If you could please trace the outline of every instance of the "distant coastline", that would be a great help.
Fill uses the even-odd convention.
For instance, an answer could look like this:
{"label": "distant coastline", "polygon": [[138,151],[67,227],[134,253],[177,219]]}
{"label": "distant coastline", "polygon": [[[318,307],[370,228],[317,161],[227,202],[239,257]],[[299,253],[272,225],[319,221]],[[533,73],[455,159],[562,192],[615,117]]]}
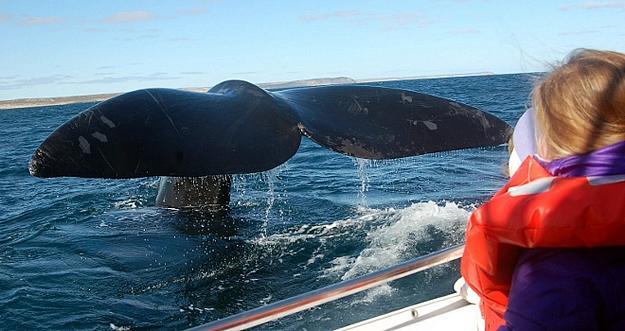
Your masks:
{"label": "distant coastline", "polygon": [[[475,72],[477,73],[454,74],[447,75],[427,76],[395,77],[360,79],[356,80],[348,77],[336,77],[308,79],[284,82],[261,83],[257,85],[266,89],[279,89],[310,86],[327,85],[346,84],[391,81],[442,78],[481,76],[492,75],[495,73],[489,72]],[[0,100],[0,110],[26,108],[79,103],[97,102],[106,100],[122,93],[107,93],[105,94],[99,94],[75,96],[40,98],[25,98],[9,100]],[[211,87],[198,87],[194,88],[181,88],[181,90],[197,92],[205,92]]]}

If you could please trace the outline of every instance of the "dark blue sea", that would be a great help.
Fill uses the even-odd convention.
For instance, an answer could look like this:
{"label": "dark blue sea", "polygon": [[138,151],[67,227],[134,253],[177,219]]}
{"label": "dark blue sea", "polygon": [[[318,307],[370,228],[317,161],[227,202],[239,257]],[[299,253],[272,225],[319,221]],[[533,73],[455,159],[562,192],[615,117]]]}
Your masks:
{"label": "dark blue sea", "polygon": [[[0,330],[57,329],[113,330],[184,329],[380,269],[461,242],[468,214],[505,182],[506,146],[448,152],[389,161],[359,160],[328,151],[305,138],[297,154],[284,165],[265,173],[234,177],[230,214],[218,216],[154,207],[158,179],[104,180],[70,178],[44,179],[30,177],[26,166],[34,150],[56,127],[93,104],[68,105],[0,111]],[[258,329],[328,330],[452,292],[452,284],[459,276],[457,261],[266,325]],[[396,87],[437,95],[475,106],[514,124],[526,107],[535,74],[502,75],[385,82],[368,85]]]}

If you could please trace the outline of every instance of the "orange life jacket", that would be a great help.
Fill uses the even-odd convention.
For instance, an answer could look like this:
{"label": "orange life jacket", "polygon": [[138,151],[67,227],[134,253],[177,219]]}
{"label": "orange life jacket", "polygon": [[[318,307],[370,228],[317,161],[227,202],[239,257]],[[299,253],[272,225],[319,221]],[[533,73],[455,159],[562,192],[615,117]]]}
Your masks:
{"label": "orange life jacket", "polygon": [[467,283],[481,298],[481,309],[486,322],[486,331],[494,330],[504,323],[503,316],[507,306],[512,277],[519,255],[523,249],[539,247],[548,248],[618,246],[625,245],[625,175],[594,177],[553,177],[533,157],[527,157],[506,185],[487,202],[473,212],[469,219],[466,231],[466,244],[461,266],[461,272]]}

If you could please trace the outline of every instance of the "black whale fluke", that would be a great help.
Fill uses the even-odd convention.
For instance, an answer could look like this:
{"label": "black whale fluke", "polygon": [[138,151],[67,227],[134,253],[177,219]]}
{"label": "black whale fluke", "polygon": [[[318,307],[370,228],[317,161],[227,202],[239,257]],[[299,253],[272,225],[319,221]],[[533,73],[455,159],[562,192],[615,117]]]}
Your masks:
{"label": "black whale fluke", "polygon": [[214,87],[206,94],[167,89],[146,89],[123,94],[98,104],[81,113],[54,131],[34,153],[29,166],[32,175],[40,177],[69,176],[103,178],[127,178],[151,176],[170,176],[191,177],[266,171],[289,159],[298,149],[302,133],[324,147],[347,155],[372,159],[389,159],[464,148],[498,145],[507,141],[511,128],[502,120],[472,107],[441,98],[405,90],[353,85],[301,88],[270,92],[244,81],[227,81]]}
{"label": "black whale fluke", "polygon": [[232,84],[238,88],[212,90],[208,93],[198,93],[167,89],[146,89],[123,94],[98,104],[81,113],[57,129],[42,143],[33,156],[29,167],[31,174],[41,177],[67,176],[105,178],[128,178],[152,176],[199,176],[256,172],[268,170],[288,160],[298,149],[301,137],[296,121],[263,90],[253,85]]}
{"label": "black whale fluke", "polygon": [[449,100],[429,95],[406,90],[365,86],[342,85],[294,89],[274,92],[274,95],[284,99],[298,115],[300,122],[300,128],[304,134],[322,146],[347,155],[368,159],[391,159],[419,155],[429,153],[476,147],[495,146],[506,142],[511,133],[511,127],[499,118],[469,106]]}

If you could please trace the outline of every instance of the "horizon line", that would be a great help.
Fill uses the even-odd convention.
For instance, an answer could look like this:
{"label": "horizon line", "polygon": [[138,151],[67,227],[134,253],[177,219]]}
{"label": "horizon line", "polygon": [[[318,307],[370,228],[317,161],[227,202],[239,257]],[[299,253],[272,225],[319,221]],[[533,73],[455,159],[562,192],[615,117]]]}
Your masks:
{"label": "horizon line", "polygon": [[[496,73],[488,71],[482,72],[473,72],[450,74],[424,75],[410,76],[397,76],[370,78],[355,79],[345,76],[323,77],[301,79],[288,81],[268,82],[255,84],[264,89],[287,88],[307,87],[327,85],[355,84],[412,80],[441,79],[467,77],[492,76],[541,73],[540,71],[501,73]],[[37,97],[0,100],[0,110],[17,109],[81,103],[98,102],[106,100],[110,98],[128,92],[108,92],[82,95],[64,96]],[[213,86],[206,87],[188,87],[174,88],[181,90],[195,92],[205,92]]]}

